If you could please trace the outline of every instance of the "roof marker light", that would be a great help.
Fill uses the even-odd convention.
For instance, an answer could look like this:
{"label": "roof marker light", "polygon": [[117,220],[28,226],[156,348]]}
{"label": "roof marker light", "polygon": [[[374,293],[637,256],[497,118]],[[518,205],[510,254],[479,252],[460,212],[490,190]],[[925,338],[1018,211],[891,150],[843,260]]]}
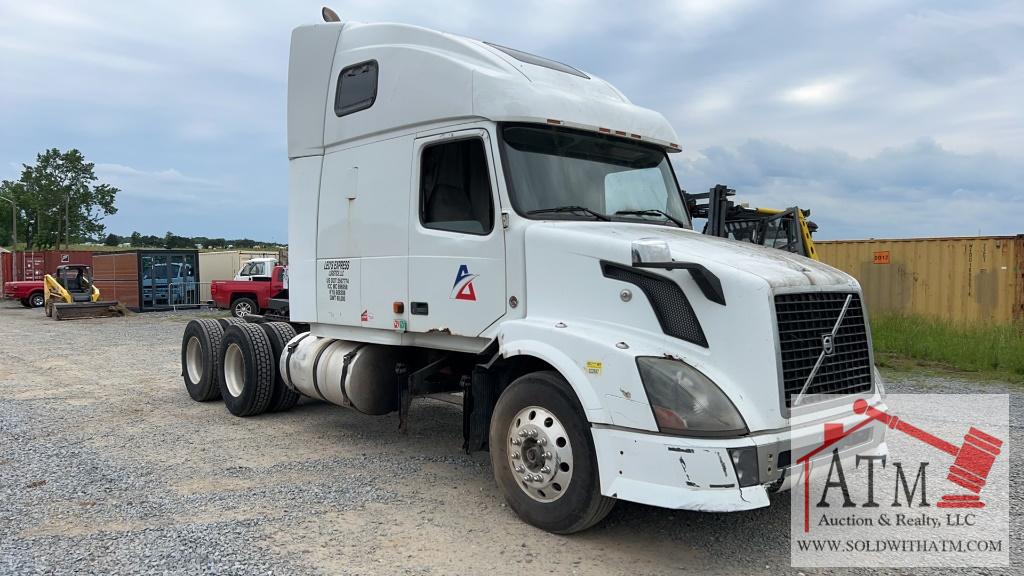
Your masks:
{"label": "roof marker light", "polygon": [[642,139],[641,135],[633,133],[633,134],[630,136],[636,139]]}
{"label": "roof marker light", "polygon": [[623,131],[616,130],[615,133],[617,135],[623,136],[627,136],[627,133]]}
{"label": "roof marker light", "polygon": [[611,130],[607,128],[601,127],[599,127],[598,130],[599,132],[606,133],[611,133]]}
{"label": "roof marker light", "polygon": [[555,125],[562,125],[563,121],[555,119],[547,119],[547,123]]}

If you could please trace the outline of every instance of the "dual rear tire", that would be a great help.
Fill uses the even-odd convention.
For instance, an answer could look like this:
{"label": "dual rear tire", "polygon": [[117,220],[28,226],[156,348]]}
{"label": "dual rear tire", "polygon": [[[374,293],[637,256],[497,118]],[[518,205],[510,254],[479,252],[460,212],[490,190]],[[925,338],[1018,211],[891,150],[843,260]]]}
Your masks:
{"label": "dual rear tire", "polygon": [[182,374],[187,391],[192,399],[199,402],[204,402],[220,398],[220,390],[218,382],[220,370],[223,329],[215,319],[190,320],[184,331],[181,356]]}
{"label": "dual rear tire", "polygon": [[230,412],[236,416],[247,417],[270,411],[284,411],[293,407],[299,399],[299,394],[286,386],[278,373],[277,362],[287,342],[297,334],[292,326],[282,322],[250,324],[235,318],[217,320],[207,319],[190,321],[185,330],[182,343],[182,374],[187,391],[194,400],[202,402],[221,398]]}
{"label": "dual rear tire", "polygon": [[220,380],[220,392],[227,408],[234,415],[244,417],[264,413],[269,408],[274,386],[276,370],[272,347],[266,334],[259,325],[242,323],[229,326],[225,332],[222,376]]}

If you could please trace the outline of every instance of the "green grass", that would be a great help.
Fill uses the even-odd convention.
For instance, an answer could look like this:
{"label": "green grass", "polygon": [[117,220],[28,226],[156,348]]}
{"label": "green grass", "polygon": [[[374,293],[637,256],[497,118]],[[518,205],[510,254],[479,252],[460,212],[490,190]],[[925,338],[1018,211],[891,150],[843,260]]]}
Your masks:
{"label": "green grass", "polygon": [[958,370],[977,373],[983,377],[1001,379],[1017,382],[1024,382],[1024,324],[957,324],[942,320],[900,315],[882,315],[871,320],[873,343],[881,365],[892,364],[894,368],[906,363],[900,359],[911,359],[939,363]]}

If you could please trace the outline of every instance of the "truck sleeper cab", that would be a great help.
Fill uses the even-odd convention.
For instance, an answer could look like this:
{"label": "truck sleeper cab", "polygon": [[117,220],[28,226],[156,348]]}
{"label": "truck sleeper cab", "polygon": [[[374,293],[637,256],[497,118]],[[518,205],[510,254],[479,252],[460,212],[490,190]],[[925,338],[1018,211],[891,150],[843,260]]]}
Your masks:
{"label": "truck sleeper cab", "polygon": [[[823,422],[850,423],[859,420],[849,407],[855,397],[881,404],[882,394],[858,283],[838,270],[800,256],[694,232],[668,154],[680,150],[676,134],[661,114],[633,105],[609,83],[570,66],[493,44],[411,26],[330,22],[297,28],[292,35],[288,92],[290,321],[309,328],[285,343],[273,341],[288,324],[240,325],[190,324],[183,339],[182,360],[186,385],[195,399],[223,396],[232,413],[251,416],[267,409],[272,394],[298,394],[374,414],[397,413],[404,429],[411,399],[440,392],[462,393],[466,450],[489,449],[496,481],[512,509],[527,522],[555,533],[576,533],[603,519],[617,498],[669,508],[728,512],[767,506],[769,493],[793,482],[794,451],[821,443]],[[875,426],[856,440],[884,452],[883,428]],[[273,367],[262,361],[262,350],[272,350]]]}

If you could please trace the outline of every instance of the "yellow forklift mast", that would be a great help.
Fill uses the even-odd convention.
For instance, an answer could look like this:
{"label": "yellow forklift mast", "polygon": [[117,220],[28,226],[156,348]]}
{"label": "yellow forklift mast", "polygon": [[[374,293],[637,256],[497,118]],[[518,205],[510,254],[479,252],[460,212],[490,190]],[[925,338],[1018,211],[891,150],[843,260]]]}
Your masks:
{"label": "yellow forklift mast", "polygon": [[812,237],[818,226],[809,220],[810,211],[794,207],[786,209],[754,208],[733,202],[730,198],[736,191],[723,185],[715,185],[707,193],[693,194],[683,192],[691,218],[706,220],[704,234],[737,240],[784,250],[818,260]]}

